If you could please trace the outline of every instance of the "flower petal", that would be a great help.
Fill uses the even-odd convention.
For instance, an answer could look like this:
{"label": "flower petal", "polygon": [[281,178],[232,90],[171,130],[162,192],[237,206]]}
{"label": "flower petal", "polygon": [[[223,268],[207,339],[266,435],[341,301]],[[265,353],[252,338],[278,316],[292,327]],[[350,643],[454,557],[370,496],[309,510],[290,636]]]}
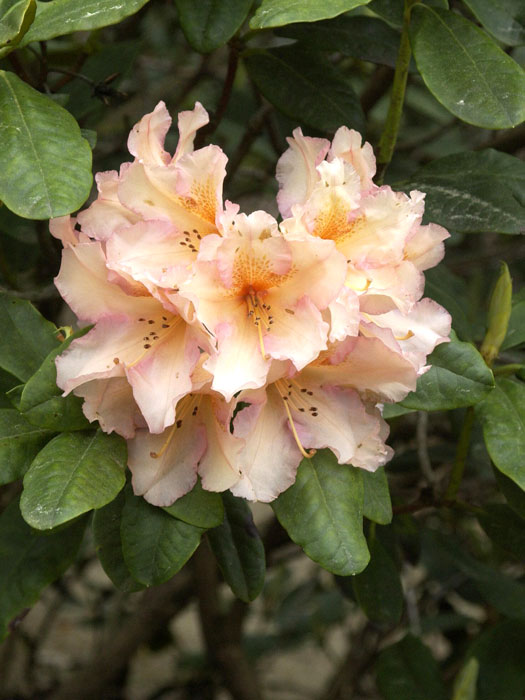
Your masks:
{"label": "flower petal", "polygon": [[101,244],[95,241],[68,247],[63,250],[60,271],[54,282],[61,295],[79,318],[88,322],[95,322],[104,315],[113,314],[125,314],[135,318],[149,316],[162,308],[158,301],[149,296],[139,297],[127,295],[119,285],[110,283]]}
{"label": "flower petal", "polygon": [[239,453],[238,466],[241,477],[231,490],[234,495],[252,500],[267,502],[272,501],[295,481],[296,471],[302,456],[290,431],[282,401],[274,386],[270,386],[266,391],[262,389],[255,392],[243,392],[239,397],[239,401],[250,402],[250,406],[240,410],[234,421],[234,435],[246,441],[246,447]]}
{"label": "flower petal", "polygon": [[199,407],[199,416],[206,429],[207,439],[207,449],[199,463],[198,472],[201,477],[203,488],[210,491],[225,491],[235,484],[239,478],[239,474],[236,468],[239,453],[244,446],[244,441],[230,433],[231,407],[218,396],[207,395],[202,397]]}
{"label": "flower petal", "polygon": [[75,388],[74,393],[84,398],[83,411],[85,415],[90,422],[98,420],[103,431],[109,433],[114,431],[126,438],[131,438],[135,435],[136,427],[145,427],[144,422],[133,396],[132,389],[125,377],[111,377],[113,378],[89,381]]}
{"label": "flower petal", "polygon": [[135,495],[143,495],[147,501],[157,506],[168,506],[191,490],[197,481],[197,465],[206,448],[206,434],[204,426],[187,422],[179,428],[175,425],[158,435],[153,435],[147,431],[139,430],[133,439],[128,440],[128,465],[132,473],[132,484]]}
{"label": "flower petal", "polygon": [[133,155],[141,162],[147,164],[157,164],[161,165],[166,164],[170,161],[171,157],[163,148],[165,137],[172,121],[164,102],[160,101],[156,106],[153,112],[147,114],[135,125],[130,133],[128,140],[128,150]]}
{"label": "flower petal", "polygon": [[209,122],[209,117],[207,112],[204,108],[201,103],[197,101],[193,110],[184,111],[179,113],[178,118],[179,139],[176,151],[172,161],[176,162],[179,158],[193,150],[193,142],[197,130]]}
{"label": "flower petal", "polygon": [[277,164],[276,175],[280,187],[277,199],[280,213],[284,217],[290,217],[293,204],[303,204],[306,200],[319,178],[316,168],[322,161],[328,151],[330,144],[326,139],[304,137],[300,128],[296,128],[293,132],[293,138],[288,138],[289,148],[280,158]]}
{"label": "flower petal", "polygon": [[361,189],[368,190],[374,187],[373,180],[376,170],[376,162],[372,147],[368,142],[362,143],[362,138],[360,133],[343,126],[336,131],[330,150],[329,158],[340,158],[351,164],[359,175],[361,182]]}

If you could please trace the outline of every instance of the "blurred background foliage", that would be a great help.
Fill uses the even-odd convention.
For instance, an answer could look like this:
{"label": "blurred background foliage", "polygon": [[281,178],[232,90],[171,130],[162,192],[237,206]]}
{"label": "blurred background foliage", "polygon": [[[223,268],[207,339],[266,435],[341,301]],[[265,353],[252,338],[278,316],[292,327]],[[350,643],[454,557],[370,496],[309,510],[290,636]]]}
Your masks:
{"label": "blurred background foliage", "polygon": [[[523,403],[525,303],[523,289],[525,241],[522,237],[525,205],[523,67],[525,63],[525,17],[520,0],[429,1],[415,10],[411,25],[413,52],[395,154],[385,174],[385,183],[406,191],[417,188],[427,192],[427,218],[450,229],[445,261],[427,273],[426,294],[448,308],[459,340],[479,345],[486,334],[490,297],[500,275],[500,260],[507,261],[514,290],[510,323],[498,358],[505,377],[498,390],[504,404],[517,386],[515,408],[498,419],[507,426],[506,444],[490,433],[495,404],[487,401],[479,374],[472,380],[477,399],[457,400],[435,398],[439,379],[400,406],[388,407],[395,458],[386,468],[394,517],[383,482],[370,488],[364,527],[372,561],[356,577],[335,576],[312,563],[290,540],[267,506],[254,508],[268,567],[262,592],[251,605],[234,598],[222,577],[246,600],[259,590],[258,553],[240,546],[240,575],[219,570],[205,542],[178,576],[148,590],[122,572],[117,591],[99,566],[96,547],[104,565],[103,541],[96,531],[110,532],[112,512],[96,511],[93,536],[88,528],[78,551],[84,521],[32,537],[31,557],[44,551],[50,570],[34,584],[34,598],[44,589],[40,602],[8,622],[11,633],[0,647],[0,698],[213,698],[442,700],[521,700],[525,695],[525,408]],[[272,13],[294,3],[265,2],[269,15],[248,0],[128,2],[131,16],[116,17],[109,26],[65,34],[65,24],[42,13],[52,2],[35,4],[44,19],[10,39],[19,46],[0,60],[0,67],[72,114],[93,151],[93,172],[115,169],[128,158],[126,137],[133,124],[162,98],[173,115],[200,100],[213,117],[199,144],[217,142],[230,158],[224,195],[248,212],[262,207],[277,216],[275,166],[293,129],[300,124],[307,135],[330,136],[341,123],[360,130],[377,151],[386,120],[403,16],[403,3],[393,0],[338,4],[352,11],[325,20],[327,3],[305,2],[297,17],[317,8],[316,21],[271,24]],[[60,263],[60,244],[48,234],[46,215],[33,218],[18,205],[0,207],[0,286],[9,299],[30,299],[57,327],[72,322],[52,282]],[[442,61],[462,69],[461,58],[435,33],[436,19],[462,39],[475,61],[460,81],[474,102],[470,113],[456,100],[453,82],[440,74]],[[7,562],[27,526],[13,515],[21,483],[10,479],[4,463],[0,499],[5,527],[0,550]],[[500,115],[501,94],[492,107],[483,92],[483,79],[512,91],[512,105]],[[445,496],[452,466],[457,459],[458,442],[463,445],[464,476],[452,498]],[[2,409],[14,404],[3,394],[28,378],[1,366]],[[54,155],[56,172],[78,167],[66,148]],[[493,466],[505,451],[515,454],[519,473]],[[8,205],[15,171],[5,167],[0,195]],[[3,3],[2,12],[24,5],[18,21],[28,21],[34,3]],[[221,552],[211,529],[208,539],[221,565]],[[177,135],[172,128],[165,147],[173,152]],[[467,423],[472,430],[470,442],[460,439]],[[477,364],[467,353],[462,372]],[[443,358],[440,365],[451,373],[451,359]],[[55,21],[56,33],[44,30]]]}

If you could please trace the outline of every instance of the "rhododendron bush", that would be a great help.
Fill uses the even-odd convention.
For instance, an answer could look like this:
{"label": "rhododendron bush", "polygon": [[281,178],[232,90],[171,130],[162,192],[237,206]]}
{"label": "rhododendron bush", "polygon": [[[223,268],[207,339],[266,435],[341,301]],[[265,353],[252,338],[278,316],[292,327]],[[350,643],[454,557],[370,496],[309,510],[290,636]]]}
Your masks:
{"label": "rhododendron bush", "polygon": [[[525,79],[520,63],[525,36],[524,18],[513,2],[494,8],[474,0],[448,10],[447,3],[363,1],[190,3],[132,2],[117,6],[103,0],[76,7],[68,0],[0,2],[0,273],[1,279],[0,406],[0,630],[8,646],[29,637],[33,648],[43,643],[31,609],[50,584],[76,576],[81,586],[91,565],[107,591],[110,584],[130,598],[121,633],[113,665],[96,651],[80,673],[32,679],[29,691],[16,684],[17,651],[0,652],[8,667],[1,690],[16,696],[100,697],[140,695],[122,680],[138,649],[196,596],[207,658],[191,678],[174,675],[158,697],[176,687],[190,697],[198,675],[214,694],[224,687],[233,698],[281,697],[261,670],[271,649],[282,654],[287,635],[320,643],[339,628],[346,636],[314,696],[334,698],[403,698],[521,698],[525,690],[520,651],[525,649],[523,543],[525,535],[525,303],[522,290],[523,222]],[[258,598],[278,631],[254,658],[243,622],[248,603]],[[300,552],[307,556],[309,585],[293,567]],[[100,613],[104,627],[116,613]]]}

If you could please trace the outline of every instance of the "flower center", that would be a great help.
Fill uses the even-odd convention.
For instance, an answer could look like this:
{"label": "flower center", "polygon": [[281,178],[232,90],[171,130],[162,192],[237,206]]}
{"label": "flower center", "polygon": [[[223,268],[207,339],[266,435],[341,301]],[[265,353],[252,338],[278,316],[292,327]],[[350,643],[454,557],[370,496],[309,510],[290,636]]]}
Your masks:
{"label": "flower center", "polygon": [[270,314],[271,306],[266,304],[259,296],[257,292],[250,288],[245,297],[248,315],[252,320],[257,329],[261,353],[264,359],[269,359],[269,355],[265,352],[263,330],[267,333],[271,331],[271,327],[274,322],[273,316]]}

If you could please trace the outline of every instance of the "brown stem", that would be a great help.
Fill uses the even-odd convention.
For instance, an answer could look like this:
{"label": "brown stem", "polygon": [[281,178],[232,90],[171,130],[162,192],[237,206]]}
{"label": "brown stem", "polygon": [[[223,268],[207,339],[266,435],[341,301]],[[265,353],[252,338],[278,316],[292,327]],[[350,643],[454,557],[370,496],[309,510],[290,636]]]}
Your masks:
{"label": "brown stem", "polygon": [[262,700],[262,696],[254,677],[254,673],[247,660],[242,647],[242,624],[247,605],[236,599],[227,613],[221,613],[219,604],[218,587],[219,583],[217,565],[206,541],[204,539],[193,557],[194,575],[194,585],[198,599],[201,626],[209,657],[219,670],[225,685],[235,700]]}
{"label": "brown stem", "polygon": [[240,143],[232,157],[229,161],[228,171],[226,180],[231,181],[244,158],[248,153],[251,147],[265,125],[266,119],[272,109],[268,104],[262,106],[248,122],[248,126]]}
{"label": "brown stem", "polygon": [[205,139],[212,135],[219,125],[226,111],[232,92],[239,60],[239,45],[236,39],[232,39],[229,43],[229,51],[227,71],[220,99],[216,110],[209,124],[204,128],[199,131],[195,140],[195,149],[203,147]]}
{"label": "brown stem", "polygon": [[84,700],[111,696],[107,692],[108,687],[117,680],[126,669],[131,658],[138,648],[153,639],[159,631],[163,629],[172,617],[181,611],[192,598],[193,588],[189,572],[183,571],[169,581],[146,591],[132,616],[115,634],[110,644],[106,645],[90,663],[64,682],[53,694],[53,700]]}

